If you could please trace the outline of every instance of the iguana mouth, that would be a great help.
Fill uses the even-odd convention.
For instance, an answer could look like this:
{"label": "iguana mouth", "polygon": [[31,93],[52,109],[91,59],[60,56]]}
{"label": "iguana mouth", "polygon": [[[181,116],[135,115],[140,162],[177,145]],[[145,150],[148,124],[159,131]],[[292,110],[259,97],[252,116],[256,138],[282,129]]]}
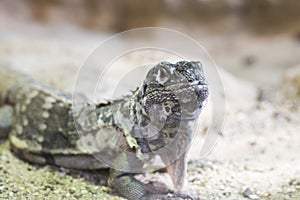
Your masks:
{"label": "iguana mouth", "polygon": [[182,116],[183,115],[178,116],[177,114],[175,118],[176,119],[180,121],[178,122],[184,122],[191,121],[197,119],[197,115],[198,117],[197,113],[192,113],[194,114],[186,114]]}

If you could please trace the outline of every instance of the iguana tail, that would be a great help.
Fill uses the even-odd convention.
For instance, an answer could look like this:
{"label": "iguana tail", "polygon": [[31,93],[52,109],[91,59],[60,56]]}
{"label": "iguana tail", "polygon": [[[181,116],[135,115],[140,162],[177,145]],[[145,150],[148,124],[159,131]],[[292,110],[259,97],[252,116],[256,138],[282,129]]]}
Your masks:
{"label": "iguana tail", "polygon": [[9,133],[13,123],[13,114],[14,112],[12,106],[8,105],[4,105],[6,104],[6,95],[9,89],[13,87],[15,85],[19,83],[28,79],[29,79],[28,76],[27,76],[8,67],[5,67],[1,66],[0,73],[0,139],[2,138],[6,138],[8,134]]}
{"label": "iguana tail", "polygon": [[5,67],[1,66],[0,73],[0,106],[2,106],[5,102],[6,92],[12,87],[18,83],[26,80],[30,78],[29,77],[22,73],[14,70],[9,67]]}

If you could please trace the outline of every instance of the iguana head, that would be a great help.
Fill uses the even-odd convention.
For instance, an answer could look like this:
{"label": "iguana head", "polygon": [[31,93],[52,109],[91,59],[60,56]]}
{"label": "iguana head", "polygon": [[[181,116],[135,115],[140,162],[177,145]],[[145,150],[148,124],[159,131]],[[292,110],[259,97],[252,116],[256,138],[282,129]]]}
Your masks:
{"label": "iguana head", "polygon": [[205,79],[201,63],[199,62],[192,62],[182,61],[174,64],[167,62],[162,62],[158,64],[149,71],[142,85],[140,102],[144,112],[148,116],[155,118],[156,122],[165,121],[165,126],[171,126],[179,123],[178,121],[194,120],[198,118],[200,112],[206,103],[208,96],[208,90],[207,83]]}

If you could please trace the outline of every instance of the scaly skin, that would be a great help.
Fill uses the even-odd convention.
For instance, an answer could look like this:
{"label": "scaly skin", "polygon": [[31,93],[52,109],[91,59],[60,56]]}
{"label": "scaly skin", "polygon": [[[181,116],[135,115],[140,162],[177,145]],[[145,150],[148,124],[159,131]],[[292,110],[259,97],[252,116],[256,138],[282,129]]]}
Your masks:
{"label": "scaly skin", "polygon": [[[201,64],[197,62],[187,62],[183,61],[175,64],[164,62],[158,64],[149,71],[143,83],[133,94],[109,103],[92,105],[84,102],[74,102],[70,96],[36,82],[19,73],[6,68],[0,72],[0,93],[2,97],[0,112],[0,136],[4,137],[8,134],[12,149],[19,157],[32,163],[45,164],[51,164],[66,167],[86,170],[91,169],[110,168],[109,184],[118,191],[121,196],[130,199],[193,199],[190,197],[179,193],[184,183],[186,168],[186,157],[192,138],[192,128],[206,102],[208,95],[208,90]],[[164,163],[173,181],[175,192],[170,190],[157,188],[142,183],[133,176],[137,173],[143,173],[151,168],[154,156],[159,156]]]}

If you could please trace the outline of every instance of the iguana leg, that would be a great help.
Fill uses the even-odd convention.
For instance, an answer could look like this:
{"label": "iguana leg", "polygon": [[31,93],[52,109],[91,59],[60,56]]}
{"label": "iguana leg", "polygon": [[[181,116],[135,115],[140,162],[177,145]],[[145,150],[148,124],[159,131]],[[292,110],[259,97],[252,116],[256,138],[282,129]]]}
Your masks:
{"label": "iguana leg", "polygon": [[133,173],[129,173],[131,166],[130,166],[133,162],[130,163],[128,156],[125,152],[121,152],[114,161],[115,166],[119,167],[118,168],[118,169],[111,168],[110,171],[110,176],[108,182],[110,186],[117,190],[118,193],[122,196],[131,200],[138,200],[142,198],[140,197],[146,196],[148,192],[143,183],[139,181],[135,178]]}
{"label": "iguana leg", "polygon": [[133,174],[129,174],[125,172],[119,171],[111,168],[110,173],[110,180],[109,182],[110,186],[117,190],[119,194],[123,197],[127,198],[129,200],[194,200],[194,198],[188,195],[184,194],[176,193],[172,191],[167,189],[155,188],[150,184],[144,184],[133,177]]}
{"label": "iguana leg", "polygon": [[11,129],[13,122],[13,114],[14,112],[12,107],[8,105],[7,105],[0,107],[0,138],[6,138]]}
{"label": "iguana leg", "polygon": [[110,175],[108,183],[112,187],[117,190],[120,195],[130,200],[145,200],[158,199],[175,200],[175,199],[182,200],[184,199],[191,200],[194,199],[188,195],[176,193],[171,190],[164,188],[158,188],[154,187],[152,183],[145,184],[138,180],[134,177],[135,173],[123,172],[127,170],[130,165],[136,165],[140,163],[130,162],[125,153],[121,153],[115,161],[120,167],[120,169],[124,169],[124,171],[119,170],[111,168],[110,171]]}
{"label": "iguana leg", "polygon": [[109,183],[111,187],[115,188],[120,195],[131,200],[138,200],[142,198],[143,196],[147,196],[148,192],[143,183],[142,183],[135,178],[134,178],[132,174],[129,174],[125,172],[119,171],[114,169],[110,169],[110,174]]}
{"label": "iguana leg", "polygon": [[110,172],[110,185],[117,190],[120,195],[130,200],[140,200],[161,199],[185,199],[189,199],[191,198],[186,198],[187,196],[186,195],[182,196],[183,195],[176,194],[170,190],[165,188],[156,188],[152,183],[146,184],[144,184],[138,180],[134,177],[134,174],[131,174],[113,169],[111,169]]}

